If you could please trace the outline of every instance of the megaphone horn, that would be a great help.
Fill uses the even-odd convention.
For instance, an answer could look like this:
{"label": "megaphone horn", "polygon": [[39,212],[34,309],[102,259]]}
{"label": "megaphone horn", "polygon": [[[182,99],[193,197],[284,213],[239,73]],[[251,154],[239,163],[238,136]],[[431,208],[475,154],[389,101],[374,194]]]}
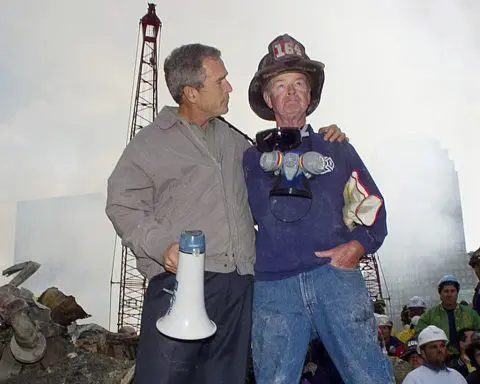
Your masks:
{"label": "megaphone horn", "polygon": [[159,332],[169,337],[184,340],[197,340],[207,338],[213,335],[216,331],[217,327],[215,323],[209,319],[205,308],[204,289],[205,238],[203,231],[194,230],[196,231],[185,231],[181,233],[179,245],[179,255],[175,286],[167,313],[156,322],[156,326]]}

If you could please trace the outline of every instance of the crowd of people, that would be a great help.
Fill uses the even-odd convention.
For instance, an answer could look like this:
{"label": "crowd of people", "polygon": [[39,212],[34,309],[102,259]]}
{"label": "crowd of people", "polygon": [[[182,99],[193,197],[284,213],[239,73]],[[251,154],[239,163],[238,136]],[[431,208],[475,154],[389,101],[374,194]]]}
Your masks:
{"label": "crowd of people", "polygon": [[[379,346],[391,362],[396,383],[400,384],[431,383],[480,383],[480,308],[474,305],[478,299],[478,283],[471,305],[466,302],[458,302],[459,282],[453,275],[445,275],[438,282],[439,304],[428,308],[424,300],[418,296],[411,297],[402,312],[401,317],[403,327],[399,332],[394,331],[393,321],[384,313],[385,305],[375,306],[375,317],[377,321]],[[311,354],[307,357],[304,369],[304,384],[315,384],[320,383],[340,384],[344,383],[328,355],[316,356]],[[480,280],[480,249],[470,253],[470,264]],[[311,344],[311,348],[322,353],[324,349],[318,340]]]}
{"label": "crowd of people", "polygon": [[[151,125],[143,128],[128,144],[109,178],[106,212],[122,241],[136,256],[138,269],[150,282],[144,299],[134,381],[138,384],[244,384],[248,379],[260,384],[334,383],[359,384],[393,383],[401,369],[417,367],[405,376],[405,383],[423,383],[422,378],[432,374],[465,379],[452,368],[464,364],[463,374],[475,375],[476,332],[480,327],[480,319],[474,309],[457,304],[458,282],[451,276],[443,278],[439,285],[441,305],[427,309],[420,297],[409,302],[408,326],[395,336],[390,319],[382,314],[375,316],[370,297],[358,265],[363,255],[377,252],[387,235],[386,210],[383,197],[362,159],[336,125],[316,129],[306,121],[319,105],[325,78],[324,64],[309,57],[303,44],[289,35],[281,35],[272,40],[250,83],[248,94],[251,109],[261,119],[272,122],[274,128],[258,132],[254,143],[244,134],[221,117],[229,111],[229,96],[233,88],[227,79],[228,73],[219,49],[198,43],[185,45],[173,50],[164,63],[165,82],[177,107],[165,106]],[[184,230],[202,230],[206,239],[205,274],[204,286],[206,311],[217,326],[216,334],[204,340],[181,340],[168,337],[156,330],[156,321],[170,310],[178,284],[190,284],[176,279],[179,257],[179,237]],[[253,364],[254,378],[248,378],[249,355]]]}

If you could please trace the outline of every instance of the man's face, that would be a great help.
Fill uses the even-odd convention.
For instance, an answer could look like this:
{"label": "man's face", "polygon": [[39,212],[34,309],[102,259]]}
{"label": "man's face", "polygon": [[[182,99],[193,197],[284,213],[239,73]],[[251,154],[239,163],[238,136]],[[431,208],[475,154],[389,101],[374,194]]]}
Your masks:
{"label": "man's face", "polygon": [[423,364],[423,358],[419,355],[417,353],[413,353],[409,356],[408,356],[407,360],[413,368],[414,370]]}
{"label": "man's face", "polygon": [[203,62],[203,66],[205,70],[206,77],[203,86],[197,90],[197,108],[208,117],[214,117],[222,115],[228,112],[229,94],[232,90],[232,87],[226,78],[228,74],[222,60],[217,60],[210,58],[206,58]]}
{"label": "man's face", "polygon": [[440,292],[440,298],[444,306],[453,307],[457,304],[458,293],[455,286],[451,285],[445,285]]}
{"label": "man's face", "polygon": [[434,341],[427,344],[422,347],[422,358],[428,363],[435,366],[441,366],[444,364],[446,356],[446,345],[444,341]]}
{"label": "man's face", "polygon": [[391,328],[392,327],[384,325],[386,326],[379,326],[380,331],[384,340],[388,340],[390,338],[391,334]]}
{"label": "man's face", "polygon": [[421,307],[412,307],[408,309],[408,311],[410,319],[411,319],[415,316],[420,316],[425,312],[425,308]]}
{"label": "man's face", "polygon": [[296,72],[287,72],[274,77],[269,82],[264,93],[264,98],[267,105],[272,108],[276,116],[283,120],[289,120],[306,116],[306,112],[310,104],[311,96],[311,88],[308,78],[305,74]]}

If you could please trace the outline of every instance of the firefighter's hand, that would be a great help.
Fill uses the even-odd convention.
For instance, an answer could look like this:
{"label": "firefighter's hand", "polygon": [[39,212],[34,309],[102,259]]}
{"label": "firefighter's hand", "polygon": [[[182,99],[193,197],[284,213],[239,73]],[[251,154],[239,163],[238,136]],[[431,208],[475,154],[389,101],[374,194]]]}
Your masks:
{"label": "firefighter's hand", "polygon": [[357,240],[353,240],[346,243],[340,245],[334,248],[324,251],[319,251],[315,252],[315,256],[320,257],[327,257],[331,259],[330,263],[334,267],[342,269],[352,269],[356,268],[361,258],[365,252],[364,248]]}
{"label": "firefighter's hand", "polygon": [[346,140],[348,142],[349,140],[345,133],[343,133],[339,127],[335,124],[333,124],[326,127],[323,127],[319,129],[319,133],[322,133],[324,136],[324,140],[332,142],[337,141],[342,142]]}
{"label": "firefighter's hand", "polygon": [[176,273],[177,269],[179,254],[179,244],[177,243],[172,243],[162,255],[163,265],[166,271],[167,271],[171,273]]}

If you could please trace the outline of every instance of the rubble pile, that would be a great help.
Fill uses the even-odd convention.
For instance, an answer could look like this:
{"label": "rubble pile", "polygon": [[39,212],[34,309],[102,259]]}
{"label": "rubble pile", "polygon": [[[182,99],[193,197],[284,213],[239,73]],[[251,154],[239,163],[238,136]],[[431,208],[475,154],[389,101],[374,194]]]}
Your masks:
{"label": "rubble pile", "polygon": [[21,373],[1,383],[10,384],[98,384],[112,384],[129,383],[130,381],[122,381],[128,374],[133,362],[126,360],[119,360],[114,358],[93,353],[84,350],[80,348],[76,348],[72,345],[71,350],[53,365],[46,368],[40,364],[36,364],[31,366],[25,366]]}
{"label": "rubble pile", "polygon": [[131,384],[133,376],[133,369],[138,340],[134,330],[127,328],[118,333],[111,332],[96,324],[79,325],[76,321],[90,317],[76,301],[73,296],[67,296],[55,287],[48,288],[36,300],[32,292],[19,286],[41,266],[37,263],[28,262],[18,264],[2,272],[4,276],[19,273],[7,284],[0,287],[0,383],[23,384]]}

